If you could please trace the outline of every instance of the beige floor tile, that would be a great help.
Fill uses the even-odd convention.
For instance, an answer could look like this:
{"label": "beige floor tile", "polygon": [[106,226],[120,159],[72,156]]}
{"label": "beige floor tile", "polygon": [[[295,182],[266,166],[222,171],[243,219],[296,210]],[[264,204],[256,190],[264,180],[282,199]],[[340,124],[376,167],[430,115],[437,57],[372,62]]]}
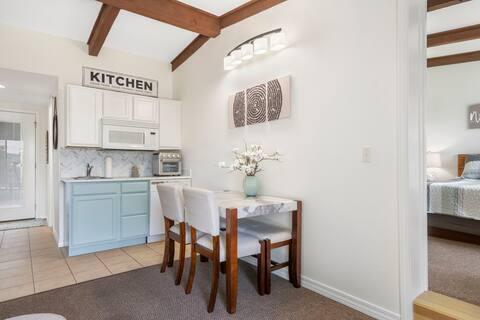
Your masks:
{"label": "beige floor tile", "polygon": [[0,254],[0,263],[3,262],[17,260],[25,259],[30,258],[30,252],[22,250],[18,251],[13,251],[9,253]]}
{"label": "beige floor tile", "polygon": [[103,259],[107,259],[113,257],[121,256],[125,256],[126,254],[125,252],[120,249],[115,249],[111,250],[103,251],[95,253],[97,257],[101,259],[103,262]]}
{"label": "beige floor tile", "polygon": [[14,276],[0,280],[0,290],[12,287],[23,285],[28,283],[33,282],[33,277],[31,272],[29,273],[25,273],[21,275]]}
{"label": "beige floor tile", "polygon": [[127,254],[121,250],[112,250],[108,252],[96,253],[99,258],[106,266],[111,272],[115,274],[141,268],[142,266],[131,257]]}
{"label": "beige floor tile", "polygon": [[30,246],[28,240],[16,241],[17,240],[13,241],[8,239],[4,239],[2,242],[2,248],[27,248],[27,250]]}
{"label": "beige floor tile", "polygon": [[54,247],[52,248],[45,248],[41,249],[31,250],[31,255],[32,257],[36,257],[48,255],[55,255],[60,257],[64,257],[63,256],[59,248]]}
{"label": "beige floor tile", "polygon": [[33,271],[33,274],[34,282],[40,281],[60,276],[71,274],[71,271],[66,262],[62,262],[64,263],[56,263],[49,266],[47,265],[43,265],[43,268],[37,269]]}
{"label": "beige floor tile", "polygon": [[35,292],[41,292],[49,290],[66,286],[71,285],[76,283],[74,278],[73,275],[70,274],[56,277],[34,282],[35,290]]}
{"label": "beige floor tile", "polygon": [[133,260],[134,261],[122,263],[117,264],[107,265],[108,269],[110,270],[112,274],[116,274],[125,272],[137,269],[144,267],[137,262]]}
{"label": "beige floor tile", "polygon": [[104,268],[97,268],[88,270],[73,274],[76,281],[78,282],[82,282],[91,280],[108,276],[113,274],[104,266],[102,267]]}
{"label": "beige floor tile", "polygon": [[61,261],[64,262],[66,261],[60,253],[56,253],[54,254],[47,254],[38,256],[34,256],[32,257],[32,261],[34,269],[43,265],[44,265]]}
{"label": "beige floor tile", "polygon": [[57,259],[59,260],[54,260],[47,262],[33,263],[33,273],[36,274],[44,272],[48,272],[50,270],[56,269],[61,267],[65,267],[68,268],[68,266],[65,260],[63,259]]}
{"label": "beige floor tile", "polygon": [[148,243],[147,246],[153,250],[160,254],[163,254],[165,245],[164,241],[160,241],[162,242],[158,242]]}
{"label": "beige floor tile", "polygon": [[34,293],[34,286],[33,282],[19,286],[6,289],[0,290],[0,302],[18,298],[24,296],[30,295]]}
{"label": "beige floor tile", "polygon": [[24,275],[33,273],[32,272],[32,268],[30,264],[26,264],[18,266],[17,266],[10,268],[5,269],[0,271],[0,282],[4,279],[12,277]]}
{"label": "beige floor tile", "polygon": [[7,269],[14,268],[19,268],[26,265],[30,267],[31,267],[31,263],[32,263],[30,258],[26,259],[25,259],[10,261],[0,263],[0,272]]}
{"label": "beige floor tile", "polygon": [[58,247],[55,241],[50,241],[50,240],[48,241],[42,241],[31,243],[30,246],[31,250],[35,250],[49,248],[56,248]]}
{"label": "beige floor tile", "polygon": [[140,257],[136,259],[141,265],[146,267],[147,266],[157,265],[162,263],[163,257],[159,255],[155,255],[157,256],[146,256]]}
{"label": "beige floor tile", "polygon": [[105,266],[95,254],[87,254],[89,255],[84,255],[73,257],[66,258],[68,264],[70,268],[74,274],[94,270],[101,270],[105,269]]}

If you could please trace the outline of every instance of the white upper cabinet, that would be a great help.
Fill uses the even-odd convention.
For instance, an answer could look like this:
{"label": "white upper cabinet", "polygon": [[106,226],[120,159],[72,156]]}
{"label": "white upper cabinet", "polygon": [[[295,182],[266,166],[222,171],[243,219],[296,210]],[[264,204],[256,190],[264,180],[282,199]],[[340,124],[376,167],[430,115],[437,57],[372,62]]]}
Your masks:
{"label": "white upper cabinet", "polygon": [[102,90],[72,85],[67,85],[67,133],[66,146],[73,146],[96,147],[101,147],[101,131],[102,103],[103,94]]}
{"label": "white upper cabinet", "polygon": [[133,96],[133,111],[132,120],[137,121],[150,123],[154,123],[158,124],[158,119],[159,115],[158,110],[158,99],[140,96]]}
{"label": "white upper cabinet", "polygon": [[164,99],[160,99],[159,101],[160,109],[160,116],[159,114],[160,123],[159,127],[160,131],[160,148],[166,149],[169,148],[181,148],[181,117],[182,111],[181,106],[181,102],[179,101]]}
{"label": "white upper cabinet", "polygon": [[128,94],[110,91],[103,91],[103,119],[126,120],[131,120],[132,116],[133,108],[132,110],[133,102],[133,96]]}

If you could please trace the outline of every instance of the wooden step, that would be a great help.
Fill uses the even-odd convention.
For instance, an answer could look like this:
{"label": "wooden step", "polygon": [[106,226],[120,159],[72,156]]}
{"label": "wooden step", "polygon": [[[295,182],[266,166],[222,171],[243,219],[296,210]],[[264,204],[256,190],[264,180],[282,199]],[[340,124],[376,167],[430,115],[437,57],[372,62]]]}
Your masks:
{"label": "wooden step", "polygon": [[434,292],[428,291],[419,296],[414,302],[414,320],[476,320],[480,319],[480,306],[473,305],[460,300],[448,297]]}

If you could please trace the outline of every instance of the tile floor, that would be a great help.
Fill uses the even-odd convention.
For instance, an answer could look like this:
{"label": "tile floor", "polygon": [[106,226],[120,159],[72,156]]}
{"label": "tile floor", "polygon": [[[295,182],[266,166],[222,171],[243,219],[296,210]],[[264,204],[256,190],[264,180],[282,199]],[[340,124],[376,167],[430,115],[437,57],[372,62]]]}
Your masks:
{"label": "tile floor", "polygon": [[158,242],[72,257],[67,257],[65,249],[57,247],[51,229],[47,227],[32,227],[34,228],[0,231],[0,302],[40,292],[99,278],[161,263],[163,256],[164,242]]}

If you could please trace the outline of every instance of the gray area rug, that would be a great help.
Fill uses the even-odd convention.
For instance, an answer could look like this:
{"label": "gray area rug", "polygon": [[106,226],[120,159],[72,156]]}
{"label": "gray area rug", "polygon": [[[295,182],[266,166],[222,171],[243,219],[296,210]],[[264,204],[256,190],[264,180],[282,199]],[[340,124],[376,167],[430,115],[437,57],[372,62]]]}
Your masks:
{"label": "gray area rug", "polygon": [[211,314],[206,313],[210,284],[210,263],[199,263],[192,293],[185,296],[184,289],[187,278],[184,273],[183,282],[180,286],[174,286],[174,271],[171,267],[163,275],[159,271],[159,266],[154,266],[46,292],[6,302],[0,304],[0,319],[30,313],[56,313],[64,316],[69,320],[128,320],[179,319],[297,319],[335,320],[348,319],[371,319],[371,318],[309,290],[293,288],[289,282],[276,276],[272,280],[272,293],[268,296],[259,296],[255,290],[256,273],[252,266],[240,261],[239,270],[239,284],[237,312],[234,316],[227,313],[225,303],[225,277],[221,275],[215,311]]}
{"label": "gray area rug", "polygon": [[430,237],[429,240],[429,282],[430,290],[455,298],[474,304],[480,305],[480,246],[471,244]]}
{"label": "gray area rug", "polygon": [[17,229],[35,227],[48,225],[46,219],[26,219],[28,220],[23,220],[4,222],[0,222],[0,231],[10,230],[15,229]]}

